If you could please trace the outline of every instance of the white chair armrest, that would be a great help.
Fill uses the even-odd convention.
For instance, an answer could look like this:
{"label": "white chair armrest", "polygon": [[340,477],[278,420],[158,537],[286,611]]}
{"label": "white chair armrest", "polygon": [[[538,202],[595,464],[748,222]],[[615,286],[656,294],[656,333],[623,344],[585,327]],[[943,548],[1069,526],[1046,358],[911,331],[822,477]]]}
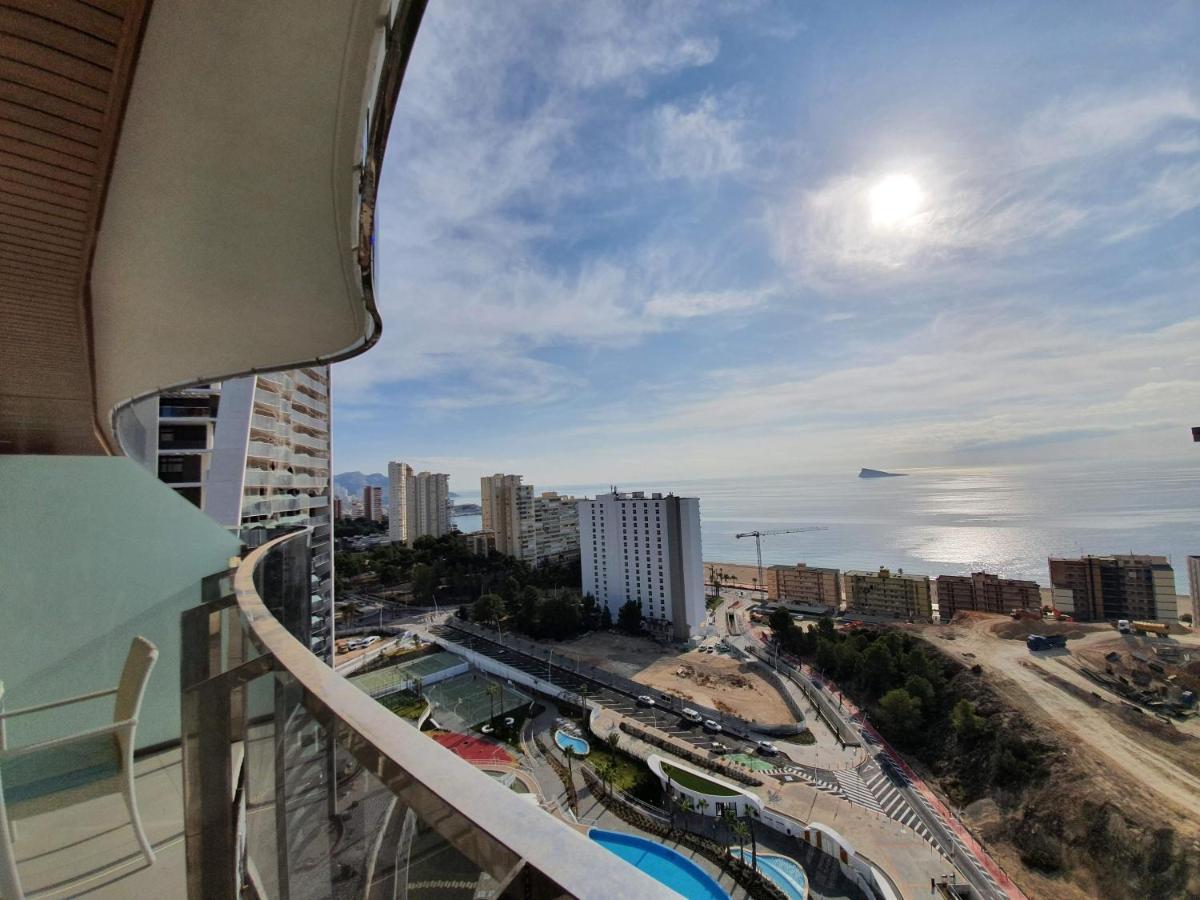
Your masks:
{"label": "white chair armrest", "polygon": [[0,720],[8,719],[27,714],[94,699],[115,694],[118,688],[93,692],[61,700],[44,703],[9,711],[0,711]]}
{"label": "white chair armrest", "polygon": [[114,733],[131,730],[137,723],[137,718],[130,718],[63,737],[51,739],[0,751],[0,761],[9,760],[32,753],[108,733]]}

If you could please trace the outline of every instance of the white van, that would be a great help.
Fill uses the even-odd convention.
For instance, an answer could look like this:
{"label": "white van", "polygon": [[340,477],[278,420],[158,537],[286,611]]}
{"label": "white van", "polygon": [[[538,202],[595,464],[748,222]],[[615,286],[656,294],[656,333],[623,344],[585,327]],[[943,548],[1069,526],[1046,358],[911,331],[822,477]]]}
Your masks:
{"label": "white van", "polygon": [[699,712],[692,708],[684,708],[681,712],[681,717],[693,723],[698,723],[702,721],[703,717]]}

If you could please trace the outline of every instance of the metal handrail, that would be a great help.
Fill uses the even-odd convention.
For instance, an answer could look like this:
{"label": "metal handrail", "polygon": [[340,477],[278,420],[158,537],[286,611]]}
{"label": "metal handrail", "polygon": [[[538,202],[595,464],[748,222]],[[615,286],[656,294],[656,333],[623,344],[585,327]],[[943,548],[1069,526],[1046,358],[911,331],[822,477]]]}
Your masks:
{"label": "metal handrail", "polygon": [[308,539],[306,530],[274,539],[251,552],[235,571],[233,589],[250,640],[301,688],[305,709],[362,765],[453,846],[493,876],[513,878],[513,870],[522,869],[535,897],[553,892],[553,886],[574,896],[662,897],[662,885],[634,867],[618,863],[610,852],[538,809],[513,801],[509,790],[471,765],[410,728],[402,727],[394,715],[320,661],[273,616],[256,589],[253,574],[266,557],[288,540]]}

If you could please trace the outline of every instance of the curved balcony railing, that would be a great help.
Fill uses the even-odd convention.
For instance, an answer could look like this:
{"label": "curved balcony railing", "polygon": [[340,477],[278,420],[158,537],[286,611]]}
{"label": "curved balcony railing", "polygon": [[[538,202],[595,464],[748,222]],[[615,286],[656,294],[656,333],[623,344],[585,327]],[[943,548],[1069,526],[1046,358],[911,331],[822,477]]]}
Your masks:
{"label": "curved balcony railing", "polygon": [[567,896],[640,898],[663,897],[662,885],[448,751],[342,678],[309,651],[313,640],[307,530],[274,539],[248,554],[236,569],[205,580],[205,603],[184,613],[181,666],[188,887],[190,898],[349,896],[372,898],[403,896],[424,888],[453,886],[479,897],[544,898]]}

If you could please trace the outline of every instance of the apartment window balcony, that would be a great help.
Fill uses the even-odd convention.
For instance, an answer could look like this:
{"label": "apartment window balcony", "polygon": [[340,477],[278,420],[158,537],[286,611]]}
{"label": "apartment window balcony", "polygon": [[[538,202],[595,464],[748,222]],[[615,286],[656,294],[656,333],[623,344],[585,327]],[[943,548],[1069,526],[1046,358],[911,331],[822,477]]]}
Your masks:
{"label": "apartment window balcony", "polygon": [[160,455],[158,459],[158,478],[169,485],[200,484],[203,476],[202,457],[194,454],[176,456]]}
{"label": "apartment window balcony", "polygon": [[306,389],[318,398],[324,398],[328,396],[328,386],[323,382],[301,370],[297,370],[292,373],[293,382],[297,387]]}
{"label": "apartment window balcony", "polygon": [[328,413],[328,404],[326,400],[313,397],[307,393],[297,392],[292,395],[292,403],[301,405],[317,414],[324,415]]}
{"label": "apartment window balcony", "polygon": [[323,433],[329,432],[329,421],[308,415],[300,411],[293,407],[289,413],[289,417],[294,424],[300,424]]}
{"label": "apartment window balcony", "polygon": [[256,413],[251,416],[251,428],[256,429],[274,434],[286,434],[287,425],[277,417]]}
{"label": "apartment window balcony", "polygon": [[327,452],[329,447],[329,443],[327,439],[302,433],[293,429],[290,435],[290,439],[294,445],[300,445],[300,449],[309,448]]}

